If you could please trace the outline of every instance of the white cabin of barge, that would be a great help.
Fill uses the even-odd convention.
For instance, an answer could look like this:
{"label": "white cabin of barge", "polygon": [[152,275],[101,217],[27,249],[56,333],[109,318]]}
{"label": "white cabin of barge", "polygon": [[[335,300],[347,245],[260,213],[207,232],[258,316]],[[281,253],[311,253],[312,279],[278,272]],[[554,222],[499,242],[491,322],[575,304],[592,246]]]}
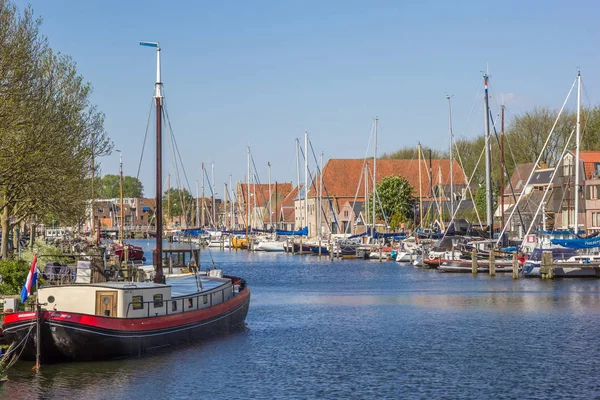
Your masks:
{"label": "white cabin of barge", "polygon": [[234,295],[234,287],[230,279],[224,278],[202,278],[202,291],[179,296],[172,296],[172,289],[171,285],[146,282],[108,282],[89,284],[78,284],[55,286],[44,286],[39,288],[39,297],[40,303],[44,304],[43,309],[49,311],[67,312],[118,318],[141,318],[168,315],[204,309],[231,299]]}

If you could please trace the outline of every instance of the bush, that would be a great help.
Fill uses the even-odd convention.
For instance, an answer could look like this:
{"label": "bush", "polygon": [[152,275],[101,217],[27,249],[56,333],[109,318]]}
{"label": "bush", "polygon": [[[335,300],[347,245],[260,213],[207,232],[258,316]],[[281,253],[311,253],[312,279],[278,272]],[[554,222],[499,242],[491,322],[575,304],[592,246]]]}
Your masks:
{"label": "bush", "polygon": [[26,280],[30,268],[30,264],[27,261],[14,259],[15,260],[0,260],[0,274],[2,277],[2,281],[0,284],[0,294],[5,295],[12,295],[19,294]]}

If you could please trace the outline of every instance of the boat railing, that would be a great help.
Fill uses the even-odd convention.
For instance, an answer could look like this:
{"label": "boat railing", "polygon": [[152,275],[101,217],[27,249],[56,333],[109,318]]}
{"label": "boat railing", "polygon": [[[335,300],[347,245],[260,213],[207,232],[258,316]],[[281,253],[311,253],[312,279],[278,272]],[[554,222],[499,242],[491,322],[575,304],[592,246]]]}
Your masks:
{"label": "boat railing", "polygon": [[[177,314],[205,309],[217,304],[227,301],[225,292],[229,287],[220,287],[210,291],[197,293],[190,295],[179,296],[175,298],[166,300],[151,300],[140,302],[134,302],[132,301],[128,303],[125,317],[128,318],[130,311],[141,311],[132,309],[133,305],[139,306],[141,304],[143,310],[147,310],[146,317],[150,317]],[[232,278],[231,293],[232,298],[246,288],[246,284],[245,279],[229,277]],[[221,301],[215,301],[215,295],[221,292]],[[164,313],[160,312],[154,312],[152,316],[150,310],[163,310],[164,307]],[[135,287],[134,282],[130,286]],[[152,304],[154,307],[149,306]]]}

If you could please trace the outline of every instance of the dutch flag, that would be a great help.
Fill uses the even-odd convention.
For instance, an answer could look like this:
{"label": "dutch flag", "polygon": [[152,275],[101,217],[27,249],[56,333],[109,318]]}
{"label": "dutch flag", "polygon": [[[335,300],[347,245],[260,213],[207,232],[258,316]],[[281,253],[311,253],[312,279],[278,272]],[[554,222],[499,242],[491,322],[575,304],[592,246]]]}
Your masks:
{"label": "dutch flag", "polygon": [[31,266],[24,285],[21,291],[21,300],[23,304],[31,294],[32,290],[35,286],[38,278],[38,270],[36,266],[37,264],[37,254],[34,254],[34,257]]}

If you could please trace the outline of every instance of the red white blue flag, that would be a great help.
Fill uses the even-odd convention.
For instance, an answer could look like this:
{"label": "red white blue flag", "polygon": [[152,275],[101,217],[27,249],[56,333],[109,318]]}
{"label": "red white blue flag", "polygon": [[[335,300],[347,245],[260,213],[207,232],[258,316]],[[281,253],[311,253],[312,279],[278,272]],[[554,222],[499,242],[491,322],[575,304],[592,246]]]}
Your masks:
{"label": "red white blue flag", "polygon": [[27,278],[23,287],[21,291],[21,300],[23,304],[31,294],[34,287],[35,287],[38,277],[38,270],[36,266],[37,264],[37,254],[34,254],[34,256]]}

